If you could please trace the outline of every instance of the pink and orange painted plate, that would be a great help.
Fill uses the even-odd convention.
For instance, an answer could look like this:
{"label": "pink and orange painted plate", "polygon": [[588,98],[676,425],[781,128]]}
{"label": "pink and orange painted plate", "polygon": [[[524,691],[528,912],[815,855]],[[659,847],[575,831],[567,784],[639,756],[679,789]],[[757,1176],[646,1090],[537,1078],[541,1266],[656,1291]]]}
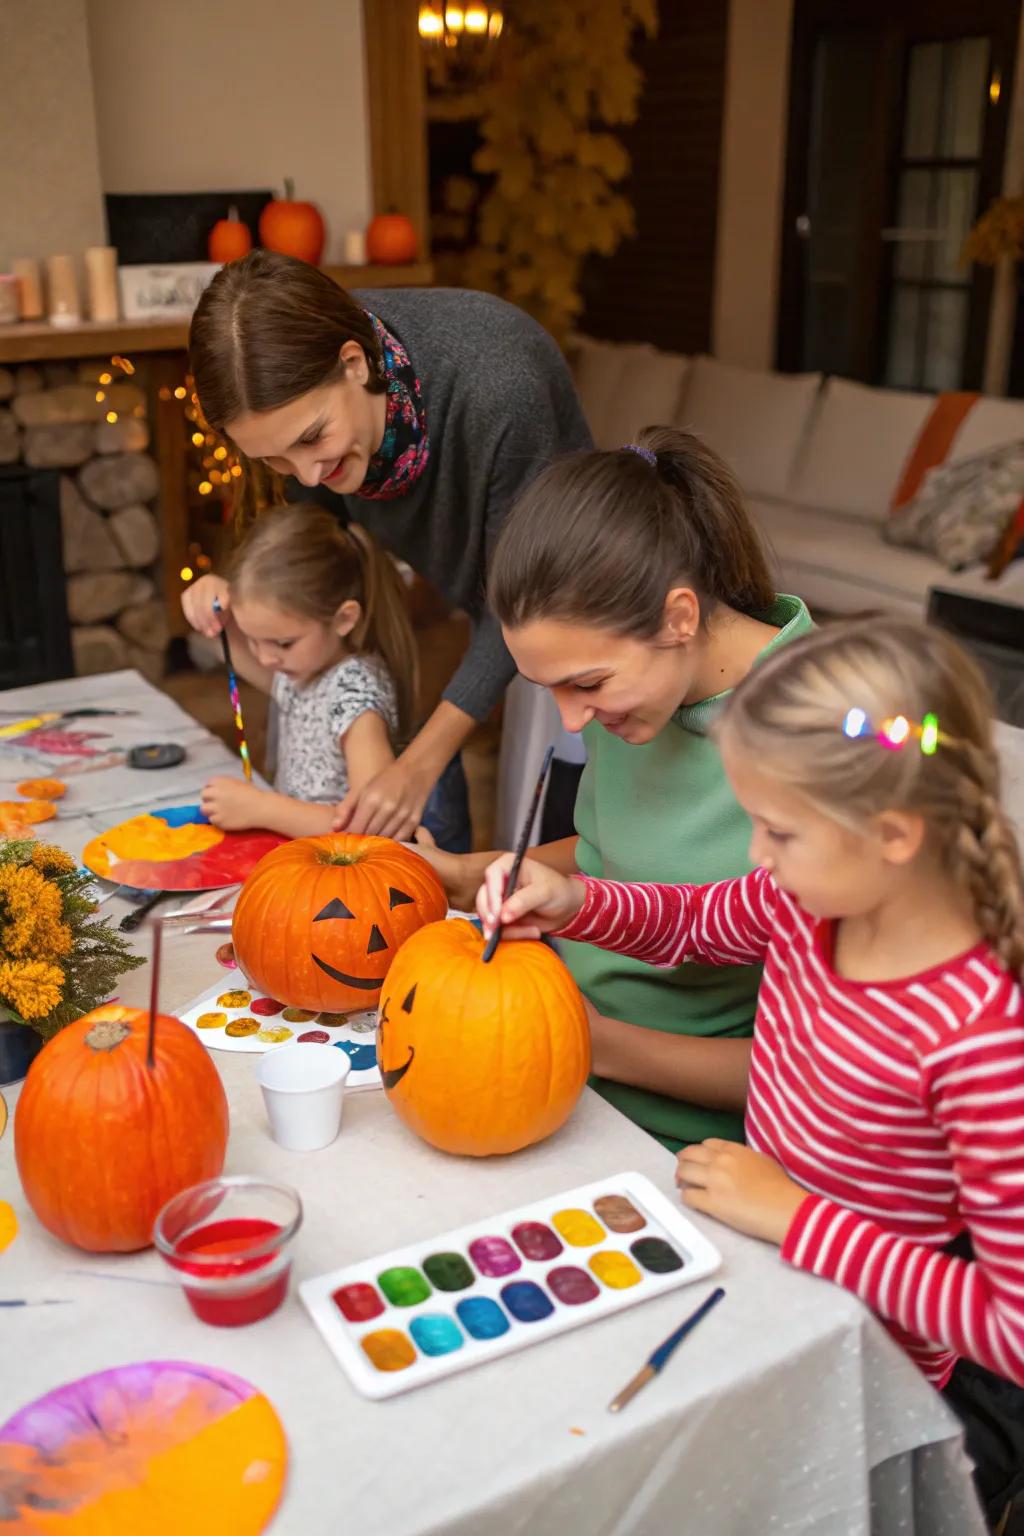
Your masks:
{"label": "pink and orange painted plate", "polygon": [[240,832],[224,832],[210,824],[195,805],[140,813],[92,839],[83,852],[83,863],[92,873],[127,886],[145,890],[180,891],[217,889],[243,882],[262,856],[286,840],[275,833],[257,829]]}
{"label": "pink and orange painted plate", "polygon": [[152,1536],[255,1536],[266,1528],[281,1498],[289,1453],[283,1428],[270,1402],[247,1381],[212,1367],[160,1360],[117,1367],[68,1383],[21,1409],[0,1428],[0,1532],[31,1536],[106,1536],[114,1531]]}

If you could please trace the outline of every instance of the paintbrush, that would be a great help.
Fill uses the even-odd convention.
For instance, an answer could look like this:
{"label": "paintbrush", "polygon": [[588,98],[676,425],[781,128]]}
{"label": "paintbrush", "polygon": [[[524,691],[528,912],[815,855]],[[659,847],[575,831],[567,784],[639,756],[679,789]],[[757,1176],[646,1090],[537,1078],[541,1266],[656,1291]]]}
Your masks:
{"label": "paintbrush", "polygon": [[[503,902],[514,890],[539,806],[555,749],[550,745],[545,754],[535,790],[523,825],[503,892]],[[502,929],[499,923],[485,945],[482,957],[483,963],[487,963],[492,959],[501,936]]]}
{"label": "paintbrush", "polygon": [[695,1311],[652,1353],[643,1367],[608,1405],[608,1411],[616,1413],[622,1410],[644,1386],[660,1372],[682,1340],[725,1295],[724,1289],[720,1287],[715,1289]]}
{"label": "paintbrush", "polygon": [[222,624],[220,635],[224,659],[229,681],[229,695],[238,737],[238,748],[246,780],[251,782],[252,768],[244,728],[238,685],[232,662],[226,624],[223,619],[223,612],[219,599],[214,597],[213,610],[221,618]]}
{"label": "paintbrush", "polygon": [[36,1300],[24,1298],[0,1299],[0,1308],[14,1308],[28,1306],[40,1306],[60,1304],[71,1304],[71,1298],[49,1298]]}

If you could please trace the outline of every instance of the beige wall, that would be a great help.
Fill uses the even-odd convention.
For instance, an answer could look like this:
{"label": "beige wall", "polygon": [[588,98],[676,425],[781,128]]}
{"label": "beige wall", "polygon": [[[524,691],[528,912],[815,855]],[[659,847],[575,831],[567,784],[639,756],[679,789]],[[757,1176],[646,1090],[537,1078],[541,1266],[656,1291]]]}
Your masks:
{"label": "beige wall", "polygon": [[793,0],[730,0],[712,339],[712,351],[722,360],[751,367],[768,368],[774,366],[781,225],[784,188],[790,40]]}
{"label": "beige wall", "polygon": [[296,180],[296,195],[317,202],[329,226],[326,259],[340,259],[345,230],[364,227],[371,213],[361,0],[100,0],[87,0],[103,187],[107,192],[164,192],[271,188],[281,193],[286,175]]}
{"label": "beige wall", "polygon": [[90,79],[85,0],[0,0],[0,221],[0,271],[8,270],[11,259],[81,252],[86,246],[104,242],[105,232]]}

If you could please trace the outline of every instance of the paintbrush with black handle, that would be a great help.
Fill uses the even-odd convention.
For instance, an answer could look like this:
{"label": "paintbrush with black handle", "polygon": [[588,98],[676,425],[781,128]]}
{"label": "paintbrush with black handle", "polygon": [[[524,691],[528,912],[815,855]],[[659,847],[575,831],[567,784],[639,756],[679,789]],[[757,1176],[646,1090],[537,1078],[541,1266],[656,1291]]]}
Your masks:
{"label": "paintbrush with black handle", "polygon": [[[554,748],[550,745],[545,754],[535,790],[518,841],[503,893],[503,903],[515,888],[522,863],[536,817],[553,757]],[[500,921],[487,941],[482,956],[482,961],[487,964],[493,957],[501,936],[502,930]]]}

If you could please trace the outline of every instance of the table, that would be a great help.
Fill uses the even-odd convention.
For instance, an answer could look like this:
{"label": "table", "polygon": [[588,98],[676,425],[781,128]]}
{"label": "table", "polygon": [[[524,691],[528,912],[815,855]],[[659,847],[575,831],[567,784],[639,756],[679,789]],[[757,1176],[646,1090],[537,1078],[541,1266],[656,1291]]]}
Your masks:
{"label": "table", "polygon": [[[359,1399],[319,1338],[294,1292],[274,1318],[240,1331],[208,1329],[192,1317],[176,1285],[142,1283],[168,1279],[157,1254],[94,1257],[63,1247],[37,1225],[20,1193],[9,1132],[0,1143],[0,1198],[14,1204],[22,1231],[0,1260],[0,1296],[67,1296],[73,1305],[0,1312],[0,1418],[65,1380],[120,1363],[153,1358],[188,1360],[225,1368],[255,1383],[275,1405],[288,1432],[292,1459],[285,1497],[270,1530],[277,1536],[532,1536],[667,1536],[781,1533],[820,1536],[983,1536],[953,1415],[858,1301],[841,1290],[783,1267],[773,1249],[700,1220],[722,1254],[726,1300],[621,1417],[608,1416],[605,1404],[709,1287],[680,1291],[489,1365],[380,1404]],[[477,1162],[447,1157],[416,1141],[375,1092],[348,1098],[342,1134],[332,1147],[313,1154],[284,1153],[269,1140],[251,1058],[214,1053],[232,1109],[227,1171],[267,1174],[299,1188],[306,1218],[297,1243],[295,1280],[585,1182],[635,1168],[672,1195],[673,1157],[590,1091],[559,1135],[514,1157]],[[178,1008],[216,976],[214,935],[167,936],[162,1006]],[[145,1007],[148,976],[143,968],[123,979],[120,996]],[[174,780],[186,766],[163,775],[170,802],[183,799]],[[141,680],[118,686],[153,705]],[[18,1090],[5,1093],[16,1118]],[[62,842],[71,822],[54,827]]]}

